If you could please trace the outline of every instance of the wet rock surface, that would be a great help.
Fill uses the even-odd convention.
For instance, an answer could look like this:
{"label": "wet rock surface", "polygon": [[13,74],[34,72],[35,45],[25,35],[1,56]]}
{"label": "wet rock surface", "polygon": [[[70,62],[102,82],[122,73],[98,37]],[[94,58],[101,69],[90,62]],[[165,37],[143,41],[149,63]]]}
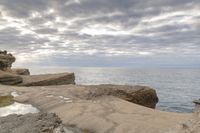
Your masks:
{"label": "wet rock surface", "polygon": [[64,127],[61,120],[56,114],[52,113],[38,113],[34,114],[18,115],[11,115],[4,117],[0,117],[0,132],[3,133],[82,133],[80,130],[74,127],[72,128],[73,127],[67,128],[69,127]]}

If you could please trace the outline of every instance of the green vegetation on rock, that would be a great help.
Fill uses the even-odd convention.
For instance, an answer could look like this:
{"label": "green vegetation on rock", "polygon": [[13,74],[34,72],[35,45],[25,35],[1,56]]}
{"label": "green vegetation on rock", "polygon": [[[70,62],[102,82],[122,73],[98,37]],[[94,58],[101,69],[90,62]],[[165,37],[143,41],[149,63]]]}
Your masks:
{"label": "green vegetation on rock", "polygon": [[7,96],[0,96],[0,107],[2,107],[10,105],[14,103],[14,101],[13,96],[9,95]]}

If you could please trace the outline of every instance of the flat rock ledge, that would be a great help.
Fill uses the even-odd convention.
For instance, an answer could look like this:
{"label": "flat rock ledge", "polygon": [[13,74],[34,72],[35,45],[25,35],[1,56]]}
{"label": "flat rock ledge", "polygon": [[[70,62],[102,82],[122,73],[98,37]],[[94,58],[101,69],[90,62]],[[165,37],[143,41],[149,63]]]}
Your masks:
{"label": "flat rock ledge", "polygon": [[15,62],[16,58],[11,54],[6,51],[1,51],[0,49],[0,84],[6,85],[10,85],[29,86],[45,86],[56,85],[60,85],[75,84],[75,77],[74,73],[66,73],[52,74],[34,75],[30,75],[30,73],[29,69],[23,68],[12,68],[12,64]]}
{"label": "flat rock ledge", "polygon": [[0,84],[7,85],[25,86],[45,86],[56,85],[60,85],[75,84],[75,77],[74,73],[66,73],[52,74],[34,75],[28,75],[29,71],[25,69],[16,69],[14,73],[14,70],[13,72],[1,71],[0,69]]}
{"label": "flat rock ledge", "polygon": [[0,117],[0,132],[3,133],[83,133],[82,131],[77,128],[73,127],[65,127],[62,123],[61,119],[55,114],[53,113],[37,113],[35,114],[17,115],[16,114],[7,116],[5,117]]}
{"label": "flat rock ledge", "polygon": [[17,85],[19,86],[47,86],[56,85],[60,85],[75,84],[75,77],[74,73],[60,73],[58,74],[51,74],[35,75],[25,76],[21,76],[23,82],[20,84]]}
{"label": "flat rock ledge", "polygon": [[[20,96],[15,97],[15,101],[24,103],[31,104],[39,109],[39,110],[50,113],[55,113],[62,120],[63,124],[72,127],[76,127],[81,130],[86,132],[82,133],[162,133],[168,129],[173,128],[179,123],[187,120],[192,116],[189,114],[184,114],[165,112],[137,105],[124,99],[130,99],[124,94],[128,93],[137,94],[140,89],[137,90],[138,87],[134,87],[136,92],[132,91],[133,86],[123,86],[105,85],[95,86],[73,85],[50,86],[36,87],[27,87],[5,86],[0,85],[0,95],[7,94],[12,92],[16,92]],[[120,88],[125,90],[124,92],[118,91]],[[112,92],[108,90],[103,88],[110,88]],[[139,95],[144,97],[144,95]]]}

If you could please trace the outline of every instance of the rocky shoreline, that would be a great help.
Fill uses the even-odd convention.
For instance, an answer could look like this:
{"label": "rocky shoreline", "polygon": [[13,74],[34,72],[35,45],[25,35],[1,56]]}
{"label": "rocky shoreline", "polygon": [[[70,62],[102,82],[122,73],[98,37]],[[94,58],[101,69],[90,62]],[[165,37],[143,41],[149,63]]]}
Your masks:
{"label": "rocky shoreline", "polygon": [[21,115],[17,115],[15,114],[0,118],[0,122],[1,128],[0,126],[1,131],[0,132],[3,133],[85,133],[79,129],[75,127],[66,126],[62,124],[62,121],[56,114],[52,113],[43,113],[39,112],[41,113],[29,114]]}
{"label": "rocky shoreline", "polygon": [[49,74],[41,75],[30,75],[29,69],[12,69],[12,64],[15,60],[15,57],[11,54],[9,54],[5,51],[0,51],[0,105],[5,106],[13,103],[4,103],[10,100],[2,98],[9,95],[13,92],[20,94],[15,97],[10,97],[12,101],[33,105],[40,110],[40,113],[23,115],[10,115],[6,117],[0,117],[0,129],[1,133],[7,132],[20,133],[30,132],[31,133],[107,133],[162,133],[166,132],[170,129],[175,129],[177,125],[193,118],[191,114],[182,114],[160,111],[154,109],[159,100],[155,90],[149,87],[143,86],[113,85],[75,85],[75,77],[74,73]]}

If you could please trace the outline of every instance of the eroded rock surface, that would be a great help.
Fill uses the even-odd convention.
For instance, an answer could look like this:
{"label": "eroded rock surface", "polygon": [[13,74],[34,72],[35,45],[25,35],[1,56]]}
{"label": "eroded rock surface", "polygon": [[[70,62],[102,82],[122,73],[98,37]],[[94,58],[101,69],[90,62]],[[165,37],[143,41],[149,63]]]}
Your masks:
{"label": "eroded rock surface", "polygon": [[75,77],[74,73],[61,73],[59,74],[48,74],[38,75],[24,76],[20,76],[23,78],[23,82],[20,84],[18,85],[23,86],[43,86],[58,85],[75,84]]}
{"label": "eroded rock surface", "polygon": [[165,112],[149,108],[143,107],[125,100],[119,97],[111,95],[99,95],[98,94],[96,98],[94,92],[90,93],[96,87],[90,86],[69,85],[55,86],[31,87],[0,86],[0,93],[7,93],[15,91],[20,95],[14,99],[19,102],[23,102],[34,105],[34,106],[43,111],[47,111],[49,113],[56,113],[62,120],[64,125],[74,126],[80,129],[94,133],[162,133],[163,131],[167,131],[167,129],[175,127],[177,123],[183,122],[188,120],[192,116],[189,114],[185,114]]}
{"label": "eroded rock surface", "polygon": [[16,59],[15,58],[14,56],[6,51],[0,51],[0,84],[7,85],[11,85],[30,86],[43,86],[58,85],[75,84],[75,77],[74,73],[66,73],[54,74],[36,75],[30,75],[30,73],[28,69],[20,68],[14,69],[10,68],[12,67],[12,63],[14,63]]}
{"label": "eroded rock surface", "polygon": [[52,113],[38,113],[34,114],[18,115],[11,115],[4,117],[0,117],[0,132],[3,133],[82,133],[79,129],[73,128],[65,128],[61,120],[56,114]]}
{"label": "eroded rock surface", "polygon": [[0,49],[0,70],[6,71],[10,71],[12,66],[12,63],[15,62],[15,58],[12,54],[8,53],[6,52],[8,51],[1,51]]}
{"label": "eroded rock surface", "polygon": [[24,68],[14,68],[16,69],[12,69],[12,73],[19,75],[30,75],[30,73],[29,69],[24,69],[26,68],[22,69]]}
{"label": "eroded rock surface", "polygon": [[2,71],[0,69],[0,84],[7,85],[16,85],[22,83],[23,80],[22,77],[19,76],[8,72]]}
{"label": "eroded rock surface", "polygon": [[80,87],[84,87],[84,91],[83,89],[75,89],[70,91],[74,93],[72,94],[83,99],[92,100],[99,97],[106,96],[114,96],[127,101],[134,103],[151,108],[155,108],[157,103],[158,103],[158,98],[155,90],[149,87],[143,86],[137,86],[121,85],[116,85],[106,84],[102,85],[93,85],[83,86],[83,85]]}

